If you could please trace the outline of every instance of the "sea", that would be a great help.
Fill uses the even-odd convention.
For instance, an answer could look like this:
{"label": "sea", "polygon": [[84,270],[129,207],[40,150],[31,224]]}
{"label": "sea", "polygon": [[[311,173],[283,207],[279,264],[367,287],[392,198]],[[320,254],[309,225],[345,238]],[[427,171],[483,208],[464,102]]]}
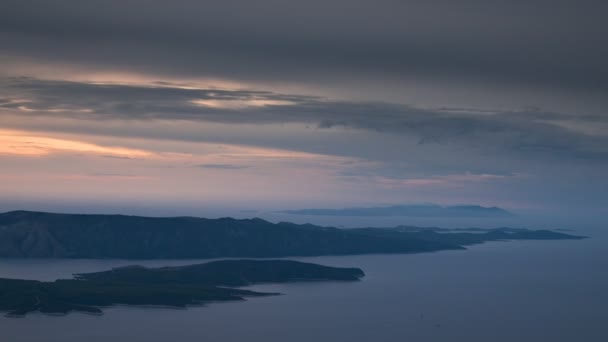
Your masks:
{"label": "sea", "polygon": [[[359,282],[327,282],[254,285],[246,288],[258,291],[278,292],[282,295],[182,309],[150,308],[121,306],[104,309],[104,315],[98,316],[76,313],[65,316],[50,316],[37,313],[21,318],[0,318],[0,341],[13,342],[121,342],[146,341],[291,342],[424,341],[513,342],[565,341],[608,342],[608,227],[596,224],[576,228],[569,233],[591,236],[584,240],[490,242],[470,247],[466,250],[415,254],[300,257],[290,259],[333,266],[360,267],[367,275]],[[151,267],[200,263],[208,260],[101,260],[0,259],[0,277],[25,279],[52,280],[71,277],[75,273],[107,270],[114,267],[137,264]]]}

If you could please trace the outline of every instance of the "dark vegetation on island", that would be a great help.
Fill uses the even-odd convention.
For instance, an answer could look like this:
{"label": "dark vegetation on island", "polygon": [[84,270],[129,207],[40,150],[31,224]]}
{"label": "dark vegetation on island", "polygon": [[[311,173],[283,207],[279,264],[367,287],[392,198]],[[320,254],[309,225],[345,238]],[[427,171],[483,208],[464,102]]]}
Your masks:
{"label": "dark vegetation on island", "polygon": [[0,214],[0,257],[9,258],[104,258],[149,259],[232,258],[270,258],[274,257],[392,253],[413,253],[463,249],[468,245],[501,240],[538,240],[579,239],[583,237],[553,231],[504,228],[486,230],[472,228],[456,230],[412,227],[342,229],[305,224],[301,225],[285,222],[273,223],[260,219],[237,219],[229,218],[211,219],[188,217],[157,218],[117,215],[58,214],[26,211],[15,211]]}
{"label": "dark vegetation on island", "polygon": [[21,317],[32,312],[39,312],[47,314],[63,315],[73,311],[95,314],[102,314],[102,308],[117,305],[139,305],[181,308],[203,304],[213,301],[228,301],[243,300],[247,297],[275,295],[277,293],[264,293],[232,288],[259,283],[279,283],[303,281],[356,281],[365,275],[359,268],[339,268],[286,260],[222,260],[203,264],[173,267],[149,268],[138,266],[122,267],[103,272],[77,274],[75,279],[64,279],[51,282],[11,279],[0,279],[0,311],[6,312],[9,317]]}

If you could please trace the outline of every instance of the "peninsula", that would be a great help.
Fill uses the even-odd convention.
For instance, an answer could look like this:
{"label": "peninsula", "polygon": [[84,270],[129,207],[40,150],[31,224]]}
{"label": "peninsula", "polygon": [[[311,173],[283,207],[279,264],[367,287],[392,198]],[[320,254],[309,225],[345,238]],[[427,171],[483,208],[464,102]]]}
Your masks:
{"label": "peninsula", "polygon": [[463,249],[468,245],[499,240],[536,240],[581,239],[582,237],[553,231],[504,228],[485,230],[446,230],[439,228],[425,228],[411,227],[343,229],[306,224],[300,225],[286,222],[272,223],[259,218],[250,219],[177,217],[161,218],[115,215],[58,214],[26,211],[15,211],[0,214],[0,258],[97,258],[154,259],[235,258],[273,258],[277,257],[389,253],[414,253]]}

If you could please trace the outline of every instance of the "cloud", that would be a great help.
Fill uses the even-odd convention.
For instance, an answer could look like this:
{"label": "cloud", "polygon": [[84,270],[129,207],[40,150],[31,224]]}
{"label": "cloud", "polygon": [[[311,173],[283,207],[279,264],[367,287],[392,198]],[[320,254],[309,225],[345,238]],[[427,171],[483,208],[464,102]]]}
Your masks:
{"label": "cloud", "polygon": [[580,1],[575,8],[567,1],[530,0],[524,3],[474,0],[461,1],[456,9],[451,1],[381,1],[313,0],[289,4],[273,0],[256,1],[255,5],[246,1],[227,1],[208,3],[185,1],[169,4],[163,1],[131,1],[121,5],[120,11],[110,10],[105,1],[93,0],[84,3],[72,0],[22,2],[7,0],[0,5],[0,28],[3,44],[3,54],[17,59],[27,57],[47,63],[79,64],[97,68],[135,70],[183,76],[202,75],[232,79],[320,81],[339,78],[346,80],[359,77],[397,79],[426,77],[437,78],[476,79],[484,83],[508,82],[523,85],[535,84],[550,88],[591,89],[606,92],[608,85],[606,80],[608,47],[604,44],[606,3],[592,0]]}
{"label": "cloud", "polygon": [[201,165],[197,165],[197,167],[208,169],[213,169],[232,170],[237,170],[249,168],[250,167],[246,165],[226,164],[199,164]]}
{"label": "cloud", "polygon": [[127,160],[134,160],[138,158],[136,158],[124,156],[108,155],[104,155],[101,157],[106,158],[120,159]]}
{"label": "cloud", "polygon": [[[28,132],[2,136],[2,171],[18,178],[11,195],[51,188],[58,193],[84,191],[95,182],[81,181],[82,188],[45,180],[42,173],[64,174],[68,162],[73,173],[88,174],[118,166],[122,173],[162,178],[153,189],[132,188],[133,195],[147,190],[146,198],[202,196],[195,185],[203,178],[196,165],[251,165],[246,173],[217,168],[206,187],[218,186],[205,196],[230,202],[243,197],[243,186],[254,201],[273,192],[279,204],[297,194],[316,203],[330,197],[338,203],[380,199],[385,203],[439,199],[452,203],[477,202],[478,198],[496,198],[499,203],[560,203],[564,206],[605,206],[608,159],[608,46],[605,42],[607,1],[581,0],[573,7],[571,1],[549,0],[512,1],[476,0],[451,1],[445,0],[373,1],[343,0],[284,2],[274,0],[248,1],[228,0],[219,2],[138,0],[121,3],[119,12],[102,0],[0,1],[0,125],[4,131]],[[108,185],[94,190],[115,198]],[[150,152],[154,156],[142,156],[131,150]],[[234,186],[229,191],[216,178]]]}
{"label": "cloud", "polygon": [[468,172],[461,174],[438,175],[420,178],[407,178],[403,179],[393,178],[381,178],[380,182],[388,184],[392,186],[411,187],[440,186],[464,186],[471,183],[488,182],[492,182],[504,180],[512,180],[526,177],[525,175],[517,174],[476,174]]}
{"label": "cloud", "polygon": [[60,139],[33,134],[30,132],[7,130],[0,130],[0,154],[8,154],[24,156],[40,156],[55,153],[69,152],[99,154],[106,156],[125,158],[141,158],[150,156],[153,154],[144,150],[110,146],[104,146],[76,140]]}
{"label": "cloud", "polygon": [[123,180],[125,181],[148,180],[154,180],[154,177],[137,175],[129,174],[113,173],[95,172],[96,173],[82,174],[70,174],[62,177],[65,179],[74,180],[96,180],[94,181],[105,180],[119,181]]}
{"label": "cloud", "polygon": [[354,184],[372,182],[378,187],[388,189],[399,189],[419,192],[422,191],[448,191],[456,192],[468,188],[492,185],[508,184],[512,185],[534,178],[530,175],[518,173],[475,173],[468,171],[461,173],[444,173],[447,171],[441,169],[429,170],[410,168],[405,167],[400,169],[397,165],[391,163],[390,167],[383,165],[368,167],[345,167],[339,173],[343,180],[348,181]]}
{"label": "cloud", "polygon": [[[507,153],[518,156],[576,160],[608,161],[608,134],[591,134],[575,126],[595,126],[608,123],[608,116],[583,116],[549,112],[529,107],[518,111],[480,111],[472,109],[421,108],[407,105],[376,102],[339,101],[321,97],[297,95],[255,90],[236,90],[184,87],[167,83],[155,85],[104,84],[28,78],[3,78],[0,85],[5,97],[0,106],[5,112],[25,117],[48,117],[93,120],[125,120],[131,122],[153,121],[208,122],[227,124],[271,125],[293,123],[311,125],[320,131],[336,128],[374,132],[379,134],[409,137],[416,140],[420,145],[457,144],[489,153]],[[209,135],[192,134],[188,135],[182,131],[164,138],[202,140],[209,139]],[[334,154],[333,152],[320,150],[314,153]],[[162,133],[142,132],[142,134],[168,134]],[[119,128],[113,127],[112,131],[119,132]],[[294,148],[311,148],[302,145]]]}

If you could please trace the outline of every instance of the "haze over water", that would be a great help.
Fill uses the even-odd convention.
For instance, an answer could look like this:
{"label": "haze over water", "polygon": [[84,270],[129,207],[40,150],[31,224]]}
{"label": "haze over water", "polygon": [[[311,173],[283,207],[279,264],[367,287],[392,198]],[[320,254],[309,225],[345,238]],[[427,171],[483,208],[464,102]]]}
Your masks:
{"label": "haze over water", "polygon": [[[0,327],[3,337],[12,342],[73,341],[165,341],[169,340],[242,341],[399,341],[403,340],[424,341],[574,341],[599,342],[608,339],[608,330],[605,325],[608,317],[608,252],[605,248],[608,236],[599,225],[575,232],[594,236],[584,240],[494,242],[471,247],[467,250],[404,255],[374,255],[289,258],[328,265],[361,267],[367,276],[360,282],[273,284],[257,285],[250,288],[261,291],[280,292],[282,296],[249,299],[244,302],[220,303],[184,310],[126,307],[108,308],[102,317],[73,313],[65,317],[56,317],[34,314],[22,319],[0,318]],[[70,277],[72,273],[100,270],[137,263],[148,266],[189,264],[208,260],[165,260],[143,261],[115,260],[0,260],[0,277],[8,277],[47,280]]]}

